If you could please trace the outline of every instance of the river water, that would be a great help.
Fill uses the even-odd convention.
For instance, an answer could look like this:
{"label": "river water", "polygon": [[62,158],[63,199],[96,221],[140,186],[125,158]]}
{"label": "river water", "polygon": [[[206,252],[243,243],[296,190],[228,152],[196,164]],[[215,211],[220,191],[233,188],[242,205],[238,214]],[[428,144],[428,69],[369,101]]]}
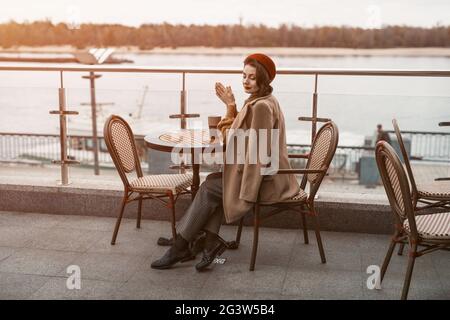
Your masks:
{"label": "river water", "polygon": [[[433,131],[444,131],[449,129],[438,127],[438,122],[450,119],[450,78],[321,76],[318,85],[318,116],[332,118],[340,128],[340,145],[361,145],[366,135],[372,135],[378,123],[382,123],[386,129],[392,129],[391,118],[397,118],[402,130]],[[136,133],[144,134],[163,129],[174,129],[179,127],[179,120],[168,119],[170,114],[179,112],[180,104],[181,76],[165,74],[123,74],[105,73],[96,82],[97,103],[112,103],[99,108],[99,128],[107,115],[114,113],[128,117]],[[47,114],[49,110],[57,109],[58,99],[59,74],[54,72],[10,72],[0,71],[0,132],[58,133],[58,117]],[[394,69],[450,70],[450,58],[440,57],[297,57],[274,56],[278,68],[339,68]],[[310,116],[314,86],[314,76],[279,75],[273,82],[274,94],[279,100],[285,115],[288,132],[288,143],[307,143],[310,138],[310,123],[297,121],[298,116]],[[187,75],[188,113],[201,113],[201,118],[189,120],[191,128],[205,125],[208,115],[220,115],[224,113],[224,105],[215,97],[214,83],[219,81],[232,86],[239,108],[246,97],[241,85],[241,75]],[[173,55],[151,54],[117,54],[116,57],[133,60],[135,66],[176,67],[242,67],[242,57],[234,55]],[[82,105],[90,101],[88,80],[82,79],[83,73],[65,73],[64,84],[67,89],[67,109],[79,111],[81,115],[70,117],[69,133],[81,133],[89,129],[90,106]],[[24,63],[2,63],[10,65],[24,65]]]}

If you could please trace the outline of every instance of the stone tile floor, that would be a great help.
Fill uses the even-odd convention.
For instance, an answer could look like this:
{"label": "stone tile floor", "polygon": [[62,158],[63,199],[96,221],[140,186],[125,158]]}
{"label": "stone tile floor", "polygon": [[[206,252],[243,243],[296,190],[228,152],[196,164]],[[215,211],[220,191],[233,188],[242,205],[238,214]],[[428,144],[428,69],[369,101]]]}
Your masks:
{"label": "stone tile floor", "polygon": [[[109,245],[115,218],[91,217],[12,212],[0,212],[0,299],[399,299],[408,257],[394,255],[381,290],[369,290],[365,284],[370,275],[365,272],[369,265],[381,265],[391,236],[352,233],[322,232],[327,260],[327,264],[321,264],[314,233],[310,232],[310,245],[304,245],[302,232],[294,230],[263,228],[260,233],[260,242],[255,272],[248,271],[252,239],[252,228],[244,228],[240,249],[233,251],[227,251],[221,256],[227,259],[224,265],[216,264],[207,272],[199,273],[194,269],[195,261],[179,264],[169,270],[152,270],[149,264],[164,253],[166,248],[156,246],[157,237],[170,233],[169,222],[143,220],[141,229],[135,229],[135,220],[123,219],[116,246]],[[417,258],[409,295],[409,299],[450,299],[450,255],[442,250]],[[66,284],[69,275],[66,271],[69,265],[78,265],[81,271],[81,289],[68,290]],[[220,232],[225,239],[233,239],[237,227],[224,226]]]}

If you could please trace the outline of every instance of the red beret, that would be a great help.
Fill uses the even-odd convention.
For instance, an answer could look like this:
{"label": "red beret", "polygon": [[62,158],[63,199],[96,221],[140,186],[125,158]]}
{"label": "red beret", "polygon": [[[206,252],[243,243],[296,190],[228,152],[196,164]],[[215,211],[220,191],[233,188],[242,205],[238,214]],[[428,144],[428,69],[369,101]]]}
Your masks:
{"label": "red beret", "polygon": [[265,68],[268,73],[269,77],[271,81],[275,78],[276,72],[276,67],[274,62],[271,58],[264,54],[259,53],[255,53],[248,56],[244,61],[244,63],[250,59],[253,59],[257,61]]}

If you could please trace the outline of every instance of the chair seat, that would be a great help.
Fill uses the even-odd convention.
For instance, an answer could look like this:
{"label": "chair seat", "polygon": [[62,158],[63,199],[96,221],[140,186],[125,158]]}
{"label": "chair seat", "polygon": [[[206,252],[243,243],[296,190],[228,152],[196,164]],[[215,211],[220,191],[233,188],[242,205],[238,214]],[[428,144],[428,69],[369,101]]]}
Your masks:
{"label": "chair seat", "polygon": [[306,192],[302,189],[300,189],[299,193],[295,196],[292,199],[292,200],[297,201],[306,201],[308,196]]}
{"label": "chair seat", "polygon": [[420,198],[428,199],[441,200],[446,200],[446,199],[450,200],[450,181],[435,181],[431,183],[422,184],[418,184],[417,188],[418,194]]}
{"label": "chair seat", "polygon": [[307,202],[306,201],[309,195],[302,189],[301,188],[297,195],[289,199],[284,200],[276,202],[277,203],[272,202],[268,202],[260,201],[259,204],[265,206],[270,206],[276,204],[295,204]]}
{"label": "chair seat", "polygon": [[149,175],[138,178],[133,180],[130,184],[133,190],[139,192],[158,192],[171,191],[175,194],[179,193],[185,190],[192,185],[192,173],[187,173],[185,174],[169,174]]}
{"label": "chair seat", "polygon": [[281,201],[281,203],[293,203],[304,202],[307,200],[308,196],[308,194],[302,189],[301,188],[297,195],[289,199]]}
{"label": "chair seat", "polygon": [[[418,215],[415,217],[416,221],[417,230],[420,236],[425,239],[450,239],[450,211],[445,213],[439,213],[424,215]],[[404,225],[404,229],[408,232],[410,232],[409,224],[408,220],[405,220]]]}

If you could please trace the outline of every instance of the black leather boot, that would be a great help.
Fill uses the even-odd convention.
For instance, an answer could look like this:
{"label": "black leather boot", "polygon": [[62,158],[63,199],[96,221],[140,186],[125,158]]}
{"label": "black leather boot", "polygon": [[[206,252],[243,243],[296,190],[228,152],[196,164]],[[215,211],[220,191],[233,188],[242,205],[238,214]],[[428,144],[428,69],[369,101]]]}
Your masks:
{"label": "black leather boot", "polygon": [[179,262],[184,262],[190,260],[192,256],[190,249],[189,251],[188,241],[184,240],[178,233],[175,242],[163,256],[159,259],[155,261],[151,264],[151,268],[158,269],[167,269],[171,267],[175,264]]}
{"label": "black leather boot", "polygon": [[197,271],[205,271],[211,264],[215,258],[220,256],[227,248],[227,242],[217,235],[209,232],[207,232],[205,243],[205,248],[203,252],[202,260],[195,266]]}
{"label": "black leather boot", "polygon": [[194,260],[195,258],[195,257],[205,249],[206,241],[206,235],[205,231],[200,231],[190,243],[189,246]]}

